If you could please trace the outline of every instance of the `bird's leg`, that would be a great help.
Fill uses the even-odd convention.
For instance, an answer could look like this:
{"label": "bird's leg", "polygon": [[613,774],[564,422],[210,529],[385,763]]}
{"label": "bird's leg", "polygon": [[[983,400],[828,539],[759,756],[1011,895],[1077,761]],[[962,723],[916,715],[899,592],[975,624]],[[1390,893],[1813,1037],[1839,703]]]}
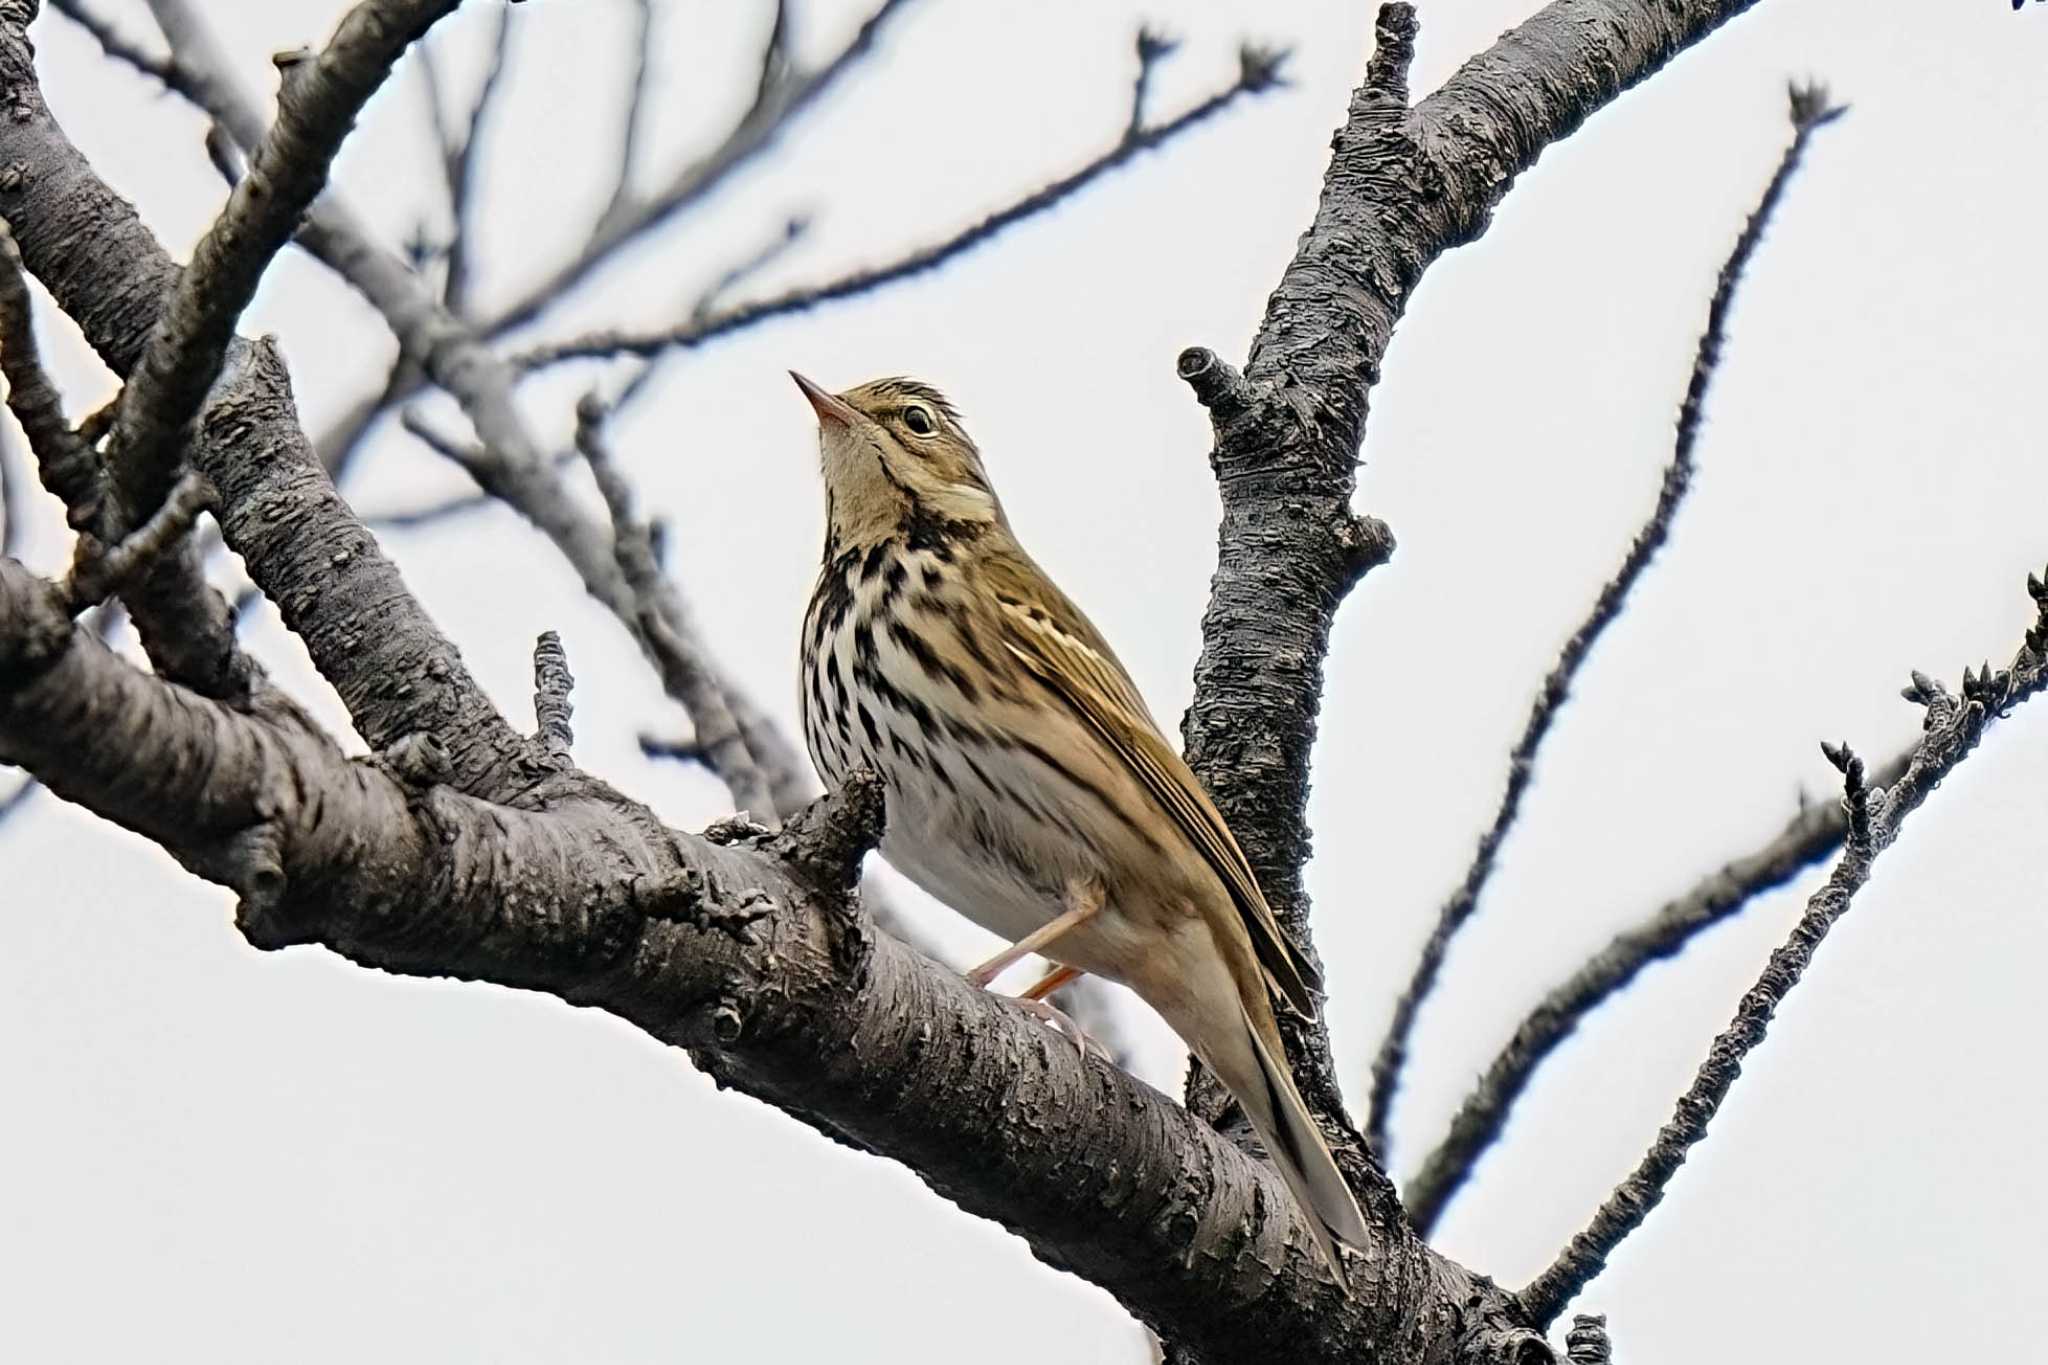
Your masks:
{"label": "bird's leg", "polygon": [[1041,950],[1100,911],[1104,902],[1099,883],[1089,880],[1070,882],[1063,899],[1067,907],[1062,913],[985,962],[966,973],[967,979],[976,986],[985,988],[1006,969],[1024,957]]}
{"label": "bird's leg", "polygon": [[1038,982],[1014,998],[1026,1012],[1067,1034],[1080,1050],[1084,1062],[1092,1048],[1107,1055],[1107,1051],[1070,1016],[1046,998],[1065,985],[1084,974],[1077,968],[1062,965],[1056,967]]}
{"label": "bird's leg", "polygon": [[1017,996],[1018,1000],[1035,1002],[1044,1000],[1054,992],[1084,974],[1078,968],[1062,965],[1056,967],[1038,982]]}

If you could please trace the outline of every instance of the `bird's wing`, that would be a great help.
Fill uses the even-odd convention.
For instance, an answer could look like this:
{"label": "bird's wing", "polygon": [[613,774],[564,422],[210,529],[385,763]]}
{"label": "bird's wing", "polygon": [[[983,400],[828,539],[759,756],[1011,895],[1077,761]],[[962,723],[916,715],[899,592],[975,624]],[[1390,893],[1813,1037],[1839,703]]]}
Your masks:
{"label": "bird's wing", "polygon": [[1032,593],[996,592],[1004,645],[1020,664],[1088,725],[1126,764],[1219,877],[1235,901],[1262,967],[1284,1001],[1305,1016],[1312,1014],[1321,978],[1279,926],[1241,849],[1221,815],[1186,763],[1164,740],[1136,688],[1101,636],[1071,602],[1031,565]]}

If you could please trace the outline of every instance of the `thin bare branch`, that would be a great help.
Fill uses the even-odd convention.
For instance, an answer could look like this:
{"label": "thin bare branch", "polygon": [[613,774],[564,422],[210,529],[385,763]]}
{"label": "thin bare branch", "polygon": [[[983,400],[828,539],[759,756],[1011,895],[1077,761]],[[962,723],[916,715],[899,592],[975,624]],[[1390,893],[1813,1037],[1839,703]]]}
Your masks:
{"label": "thin bare branch", "polygon": [[252,152],[247,175],[236,187],[218,220],[200,241],[130,378],[113,433],[114,462],[130,520],[146,517],[170,489],[183,436],[221,367],[236,324],[273,256],[285,245],[326,181],[329,168],[362,105],[382,84],[400,54],[460,0],[363,0],[345,19],[319,57],[279,57],[282,85],[277,122]]}
{"label": "thin bare branch", "polygon": [[101,547],[95,541],[81,540],[81,553],[61,589],[73,616],[102,603],[164,557],[189,532],[199,515],[213,506],[216,499],[211,485],[199,474],[187,470],[149,519],[115,545]]}
{"label": "thin bare branch", "polygon": [[[7,404],[26,436],[43,485],[64,505],[70,526],[83,532],[98,528],[105,491],[105,473],[98,455],[64,418],[60,396],[42,369],[33,318],[33,306],[18,245],[6,220],[0,218],[0,370],[7,382]],[[21,519],[10,481],[6,512],[9,544],[13,543]]]}
{"label": "thin bare branch", "polygon": [[158,82],[167,89],[189,99],[193,96],[175,62],[148,52],[120,33],[112,22],[89,8],[83,0],[48,0],[49,8],[62,15],[82,29],[95,40],[107,56]]}
{"label": "thin bare branch", "polygon": [[[635,11],[628,61],[632,74],[626,88],[619,138],[619,149],[613,187],[599,216],[599,223],[612,221],[625,211],[631,194],[635,170],[639,162],[647,109],[653,40],[654,17],[652,0],[629,0]],[[779,34],[782,15],[778,5],[776,23]]]}
{"label": "thin bare branch", "polygon": [[613,464],[603,429],[608,412],[593,393],[578,404],[576,445],[591,471],[610,515],[617,562],[636,600],[632,613],[643,631],[666,691],[686,708],[707,767],[725,783],[739,809],[771,820],[783,812],[772,795],[768,778],[749,745],[693,623],[656,561],[645,526],[634,514],[631,491]]}
{"label": "thin bare branch", "polygon": [[[1479,1160],[1501,1136],[1516,1104],[1545,1060],[1574,1033],[1579,1023],[1653,964],[1676,956],[1705,931],[1736,916],[1757,900],[1838,852],[1849,829],[1842,804],[1831,801],[1806,805],[1762,848],[1731,861],[1612,940],[1548,993],[1519,1024],[1507,1044],[1480,1075],[1439,1142],[1404,1189],[1403,1199],[1418,1230],[1427,1237],[1476,1169]],[[1911,753],[1899,754],[1879,770],[1878,784],[1891,786],[1905,771]]]}
{"label": "thin bare branch", "polygon": [[1701,1141],[1751,1051],[1762,1042],[1777,1009],[1802,976],[1822,940],[1869,879],[1876,860],[1894,842],[1906,817],[1975,749],[1987,725],[2048,686],[2048,583],[2029,577],[2036,616],[2008,670],[1965,671],[1959,697],[1934,684],[1917,690],[1925,709],[1924,732],[1903,774],[1887,788],[1868,785],[1863,764],[1846,745],[1822,745],[1825,754],[1840,770],[1850,835],[1828,881],[1812,896],[1787,941],[1773,953],[1757,984],[1743,997],[1728,1028],[1716,1038],[1696,1078],[1636,1169],[1616,1187],[1583,1231],[1576,1235],[1555,1262],[1516,1296],[1534,1323],[1546,1327],[1603,1268],[1615,1248],[1644,1222],[1695,1144]]}
{"label": "thin bare branch", "polygon": [[875,49],[876,39],[889,20],[906,5],[906,0],[882,0],[843,47],[822,65],[802,72],[785,71],[779,56],[786,17],[778,4],[764,60],[764,77],[751,104],[714,150],[704,157],[679,168],[658,191],[644,197],[626,193],[599,219],[585,248],[480,327],[481,333],[492,338],[526,324],[640,237],[668,223],[708,197],[732,175],[770,149],[799,118]]}
{"label": "thin bare branch", "polygon": [[1278,83],[1278,57],[1262,53],[1259,61],[1246,60],[1236,81],[1168,121],[1122,135],[1113,146],[1062,178],[1022,196],[945,238],[913,250],[883,264],[853,271],[832,280],[690,318],[675,327],[651,331],[607,330],[533,348],[514,359],[524,369],[538,369],[568,360],[626,355],[650,356],[674,349],[693,347],[768,320],[857,296],[929,272],[990,240],[1020,222],[1051,210],[1138,156],[1213,118],[1242,97],[1272,88]]}
{"label": "thin bare branch", "polygon": [[[786,220],[780,231],[747,256],[729,266],[701,291],[686,313],[691,320],[700,322],[711,316],[713,309],[731,290],[774,263],[798,242],[808,231],[811,220],[801,215]],[[664,372],[668,362],[682,352],[672,351],[643,361],[609,404],[610,411],[615,418],[633,405],[648,392],[656,379]]]}
{"label": "thin bare branch", "polygon": [[1385,1158],[1392,1110],[1419,1011],[1435,987],[1451,942],[1474,914],[1497,863],[1498,853],[1518,818],[1540,750],[1570,694],[1575,679],[1605,631],[1620,617],[1634,588],[1668,538],[1672,524],[1690,488],[1704,403],[1720,360],[1727,319],[1745,269],[1804,154],[1812,132],[1842,112],[1829,106],[1824,93],[1795,90],[1792,102],[1794,134],[1720,270],[1677,419],[1675,441],[1652,512],[1636,534],[1617,572],[1601,587],[1588,614],[1570,636],[1532,704],[1521,734],[1510,753],[1508,775],[1494,819],[1482,836],[1460,886],[1445,902],[1395,1009],[1373,1067],[1367,1139]]}
{"label": "thin bare branch", "polygon": [[476,226],[483,212],[478,196],[479,172],[484,135],[504,83],[511,38],[512,5],[496,5],[489,65],[471,107],[467,125],[447,164],[452,222],[442,300],[450,311],[461,317],[468,312],[474,277],[473,261]]}
{"label": "thin bare branch", "polygon": [[1178,42],[1147,26],[1141,26],[1136,36],[1135,45],[1138,68],[1132,87],[1126,136],[1135,136],[1144,128],[1148,96],[1156,67],[1178,49]]}

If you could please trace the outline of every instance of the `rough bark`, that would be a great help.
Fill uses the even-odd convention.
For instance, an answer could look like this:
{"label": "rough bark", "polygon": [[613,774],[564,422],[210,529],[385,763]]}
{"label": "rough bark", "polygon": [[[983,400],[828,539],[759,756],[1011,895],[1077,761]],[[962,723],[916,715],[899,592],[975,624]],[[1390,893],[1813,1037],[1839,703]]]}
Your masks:
{"label": "rough bark", "polygon": [[[1346,1296],[1323,1277],[1306,1228],[1272,1173],[1165,1098],[880,934],[850,890],[880,804],[865,783],[805,811],[779,832],[713,841],[664,830],[645,808],[564,763],[558,745],[527,740],[495,710],[328,481],[295,418],[283,362],[268,343],[231,344],[190,456],[220,491],[223,532],[380,755],[354,761],[297,719],[228,707],[134,670],[72,625],[55,587],[0,560],[0,751],[67,797],[160,842],[196,873],[237,890],[242,930],[257,944],[317,943],[386,970],[490,980],[609,1010],[690,1053],[703,1069],[839,1139],[902,1161],[948,1198],[1023,1235],[1040,1258],[1091,1279],[1199,1360],[1535,1362],[1552,1356],[1522,1308],[1495,1286],[1422,1245],[1377,1166],[1349,1146],[1375,1236]],[[1427,261],[1479,232],[1492,205],[1541,148],[1747,3],[1558,0],[1413,110],[1404,83],[1414,15],[1402,4],[1382,13],[1381,48],[1338,136],[1321,209],[1274,295],[1244,374],[1198,355],[1183,369],[1214,416],[1224,505],[1219,564],[1187,734],[1191,757],[1230,814],[1277,904],[1305,943],[1305,792],[1328,630],[1343,593],[1392,547],[1383,527],[1349,510],[1366,399],[1394,321]],[[43,106],[23,29],[34,5],[0,0],[0,87],[13,117],[0,125],[0,199],[29,266],[117,371],[134,364],[178,274],[126,203],[96,179]],[[1337,1125],[1342,1113],[1321,1034],[1301,1039],[1305,1089]]]}

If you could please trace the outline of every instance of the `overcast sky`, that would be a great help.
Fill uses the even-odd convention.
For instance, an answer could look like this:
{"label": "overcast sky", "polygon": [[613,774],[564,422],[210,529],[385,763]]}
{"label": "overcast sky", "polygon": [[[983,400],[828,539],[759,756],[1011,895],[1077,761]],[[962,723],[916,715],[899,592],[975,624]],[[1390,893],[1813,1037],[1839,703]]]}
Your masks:
{"label": "overcast sky", "polygon": [[[1522,1011],[1593,947],[1834,789],[1816,741],[1848,738],[1875,761],[1917,733],[1905,677],[2009,658],[2028,617],[2024,575],[2048,562],[2042,147],[2048,144],[2048,5],[1768,0],[1543,157],[1477,243],[1436,264],[1415,296],[1374,395],[1359,506],[1390,521],[1401,545],[1339,619],[1313,800],[1315,921],[1354,1103],[1396,989],[1492,807],[1529,694],[1652,502],[1713,274],[1786,139],[1785,78],[1818,74],[1855,108],[1819,137],[1749,275],[1677,534],[1583,674],[1483,908],[1424,1018],[1395,1129],[1397,1171],[1410,1171]],[[381,976],[312,948],[262,956],[233,933],[230,900],[147,844],[43,795],[0,831],[0,1359],[23,1360],[646,1362],[691,1360],[1136,1361],[1137,1328],[1103,1292],[1035,1263],[1020,1241],[943,1203],[900,1166],[835,1147],[608,1016],[508,990]],[[1105,630],[1162,717],[1185,707],[1215,538],[1205,421],[1171,368],[1189,343],[1239,356],[1313,206],[1329,142],[1371,41],[1367,4],[912,0],[869,66],[687,225],[610,272],[545,330],[668,318],[793,211],[814,215],[809,239],[752,288],[809,282],[939,234],[1094,153],[1121,127],[1141,17],[1185,40],[1154,96],[1170,112],[1229,79],[1241,38],[1292,44],[1292,82],[923,281],[752,331],[674,364],[617,441],[648,506],[673,524],[673,564],[729,668],[792,722],[796,639],[822,529],[811,416],[782,373],[794,365],[833,387],[904,371],[935,381],[963,408],[1023,539]],[[1577,1305],[1609,1314],[1621,1359],[1693,1365],[1740,1357],[1894,1362],[2003,1356],[2045,1334],[2043,1096],[2048,704],[2020,710],[1932,799],[1831,938],[1668,1198]],[[1816,879],[1808,877],[1646,976],[1543,1072],[1510,1133],[1442,1225],[1443,1250],[1511,1285],[1539,1271],[1637,1157]],[[559,628],[578,676],[578,759],[691,828],[723,812],[724,790],[700,774],[641,760],[634,735],[683,725],[615,622],[585,600],[561,557],[505,511],[384,542],[506,710],[525,714],[534,634]],[[580,238],[604,193],[629,25],[623,0],[535,0],[517,10],[512,95],[487,147],[480,291],[503,299]],[[72,137],[181,257],[221,204],[197,119],[49,16],[36,27],[44,89]],[[374,316],[316,264],[283,257],[243,326],[279,333],[313,429],[380,382],[393,344]],[[697,149],[746,96],[765,7],[662,0],[653,169]],[[396,243],[443,215],[416,65],[407,63],[340,160],[339,186]],[[342,0],[208,0],[248,83],[269,89],[269,52],[325,39]],[[1537,0],[1424,1],[1415,88],[1431,89]],[[348,492],[364,511],[422,504],[465,483],[390,423]],[[43,330],[74,415],[113,392],[68,325],[46,311]],[[287,683],[342,731],[346,718],[269,612],[248,633]],[[488,3],[474,0],[434,40],[460,91],[478,75]],[[1182,1058],[1169,1033],[1132,1002],[1142,1075],[1176,1094]],[[581,387],[622,373],[584,369],[529,391],[534,424],[560,437]],[[798,3],[801,51],[830,51],[866,5]],[[44,504],[28,557],[58,569],[62,518]],[[987,940],[935,908],[931,929],[964,962]],[[103,0],[133,34],[151,33],[142,0]]]}

